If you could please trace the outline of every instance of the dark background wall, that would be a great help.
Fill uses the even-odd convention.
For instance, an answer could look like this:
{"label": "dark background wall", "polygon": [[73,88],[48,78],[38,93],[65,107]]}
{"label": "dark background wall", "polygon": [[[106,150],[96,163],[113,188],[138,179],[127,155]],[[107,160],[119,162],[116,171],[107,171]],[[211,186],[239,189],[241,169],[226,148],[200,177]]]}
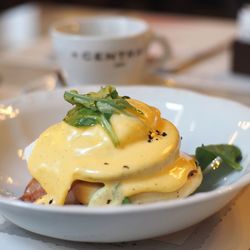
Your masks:
{"label": "dark background wall", "polygon": [[[79,5],[91,6],[96,7],[117,8],[128,9],[145,10],[158,12],[169,13],[180,13],[196,15],[216,16],[227,17],[235,17],[238,9],[245,3],[250,2],[249,0],[126,0],[122,1],[116,0],[74,0],[70,1],[62,0],[48,0],[46,1],[35,1],[42,3],[63,3]],[[0,10],[3,10],[21,3],[28,2],[30,1],[14,0],[10,0],[6,1],[0,1]]]}

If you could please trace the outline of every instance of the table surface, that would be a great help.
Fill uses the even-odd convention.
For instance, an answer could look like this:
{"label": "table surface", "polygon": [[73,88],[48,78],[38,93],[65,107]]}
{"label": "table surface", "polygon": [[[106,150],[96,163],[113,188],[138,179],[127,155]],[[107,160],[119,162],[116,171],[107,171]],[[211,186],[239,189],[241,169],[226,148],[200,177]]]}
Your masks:
{"label": "table surface", "polygon": [[[214,48],[222,44],[226,44],[234,39],[236,32],[236,25],[234,21],[219,19],[170,15],[158,15],[153,13],[113,10],[91,9],[60,5],[46,5],[26,4],[9,10],[0,15],[0,104],[2,99],[20,95],[24,89],[34,85],[44,84],[52,84],[55,79],[54,69],[55,63],[48,34],[48,29],[53,22],[65,18],[77,16],[86,16],[96,14],[119,14],[139,17],[148,21],[154,32],[166,37],[171,44],[174,56],[167,62],[157,74],[151,75],[145,74],[144,80],[141,84],[161,84],[177,88],[184,88],[204,93],[228,98],[250,106],[250,77],[234,74],[230,71],[231,63],[231,52],[228,48],[210,58],[177,73],[169,73],[169,68],[178,66],[195,56]],[[119,249],[178,249],[193,250],[197,249],[208,250],[212,249],[241,250],[250,248],[250,218],[248,214],[250,210],[250,205],[248,201],[250,193],[250,187],[247,187],[238,197],[219,212],[195,226],[171,235],[139,242],[112,244],[96,244],[74,243],[44,237],[33,234],[17,227],[0,216],[0,242],[4,249]]]}

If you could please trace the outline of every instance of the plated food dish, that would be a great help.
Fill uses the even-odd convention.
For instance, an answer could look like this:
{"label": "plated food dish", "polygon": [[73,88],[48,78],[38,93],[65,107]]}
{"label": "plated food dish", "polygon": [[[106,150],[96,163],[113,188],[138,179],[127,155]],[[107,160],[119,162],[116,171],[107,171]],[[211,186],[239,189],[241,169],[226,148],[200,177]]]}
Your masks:
{"label": "plated food dish", "polygon": [[164,200],[180,199],[193,193],[201,185],[203,176],[200,165],[204,168],[203,173],[212,172],[212,178],[218,174],[220,168],[220,177],[228,169],[241,170],[240,162],[242,158],[241,150],[233,145],[222,144],[197,147],[195,156],[188,155],[180,151],[181,137],[177,128],[169,121],[161,117],[160,111],[156,108],[126,96],[120,96],[114,86],[101,87],[99,91],[82,94],[75,90],[65,91],[64,99],[74,106],[62,120],[46,129],[37,140],[25,149],[24,156],[31,174],[33,178],[26,188],[21,200],[47,205],[82,204],[88,206],[107,206],[127,204],[141,204]]}
{"label": "plated food dish", "polygon": [[46,129],[35,142],[25,149],[24,155],[30,172],[33,178],[27,187],[21,199],[39,204],[52,204],[56,205],[73,204],[81,204],[89,206],[120,205],[124,203],[140,204],[154,201],[176,199],[186,197],[195,191],[202,181],[202,174],[198,163],[194,157],[180,152],[181,138],[177,128],[169,121],[161,117],[159,110],[140,101],[119,95],[116,89],[111,86],[106,86],[95,92],[80,94],[76,91],[65,91],[64,99],[75,106],[68,112],[64,119]]}
{"label": "plated food dish", "polygon": [[[11,106],[13,112],[18,110],[15,115],[8,116],[0,122],[1,137],[6,143],[0,145],[3,156],[0,161],[2,181],[0,190],[5,191],[0,198],[0,208],[5,217],[16,224],[28,230],[41,234],[53,237],[78,241],[99,242],[111,242],[135,240],[161,235],[176,231],[196,223],[215,212],[232,199],[249,181],[249,143],[250,138],[249,131],[250,112],[248,108],[230,101],[205,96],[186,91],[155,87],[122,87],[118,89],[119,95],[127,95],[156,107],[161,111],[163,117],[172,122],[179,132],[179,140],[182,136],[180,151],[192,155],[198,145],[207,144],[231,143],[239,146],[242,152],[241,171],[232,171],[226,177],[221,179],[207,192],[196,193],[184,199],[175,199],[170,201],[153,202],[149,204],[97,207],[90,207],[79,205],[56,206],[35,204],[18,200],[26,186],[32,177],[28,171],[25,161],[21,161],[19,157],[23,158],[23,153],[18,149],[23,149],[46,130],[61,120],[72,106],[66,104],[62,97],[64,90],[60,90],[49,93],[41,92],[28,95],[14,100],[7,101],[3,104],[7,107]],[[96,91],[97,87],[86,87],[79,91],[83,93]],[[12,193],[16,198],[7,197],[7,193]],[[206,109],[206,119],[201,119],[204,115]]]}

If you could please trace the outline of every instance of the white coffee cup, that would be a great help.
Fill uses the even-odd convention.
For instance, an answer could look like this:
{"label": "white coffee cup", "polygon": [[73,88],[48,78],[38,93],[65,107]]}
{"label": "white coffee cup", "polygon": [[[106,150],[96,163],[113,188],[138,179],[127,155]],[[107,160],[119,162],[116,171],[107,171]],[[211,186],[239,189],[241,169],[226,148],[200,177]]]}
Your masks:
{"label": "white coffee cup", "polygon": [[[98,16],[87,18],[78,18],[61,21],[53,25],[51,29],[52,40],[59,67],[66,81],[69,85],[90,84],[90,83],[99,84],[119,84],[140,83],[145,74],[161,64],[168,58],[170,51],[169,46],[165,39],[154,34],[147,23],[142,20],[135,18],[119,16]],[[148,59],[148,52],[150,45],[156,41],[162,48],[162,54],[150,63]]]}

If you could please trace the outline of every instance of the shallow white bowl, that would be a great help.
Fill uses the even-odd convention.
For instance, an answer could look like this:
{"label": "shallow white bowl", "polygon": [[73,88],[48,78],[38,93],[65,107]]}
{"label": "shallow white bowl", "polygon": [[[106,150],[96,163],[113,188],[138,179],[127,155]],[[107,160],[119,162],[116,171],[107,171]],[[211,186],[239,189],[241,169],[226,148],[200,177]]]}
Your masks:
{"label": "shallow white bowl", "polygon": [[[234,172],[220,182],[217,188],[209,192],[196,194],[184,199],[167,202],[161,202],[145,205],[131,205],[118,207],[90,208],[75,205],[62,207],[37,205],[26,203],[7,197],[8,193],[20,196],[31,177],[27,171],[25,162],[20,159],[23,148],[36,139],[41,132],[50,125],[61,120],[70,106],[63,99],[63,90],[51,92],[38,92],[5,102],[0,107],[0,187],[2,194],[0,198],[0,210],[5,217],[17,225],[33,232],[57,238],[76,241],[97,242],[112,242],[127,241],[143,239],[173,232],[185,228],[202,220],[219,210],[228,202],[246,185],[250,182],[250,176],[249,172],[250,166],[250,109],[237,103],[223,99],[214,98],[182,90],[170,89],[162,87],[138,87],[118,87],[120,95],[127,95],[139,99],[159,108],[163,116],[176,124],[183,138],[181,150],[190,153],[194,153],[196,147],[202,144],[233,143],[239,146],[244,154],[242,163],[244,170],[240,172]],[[94,86],[81,88],[83,92],[98,89]]]}

